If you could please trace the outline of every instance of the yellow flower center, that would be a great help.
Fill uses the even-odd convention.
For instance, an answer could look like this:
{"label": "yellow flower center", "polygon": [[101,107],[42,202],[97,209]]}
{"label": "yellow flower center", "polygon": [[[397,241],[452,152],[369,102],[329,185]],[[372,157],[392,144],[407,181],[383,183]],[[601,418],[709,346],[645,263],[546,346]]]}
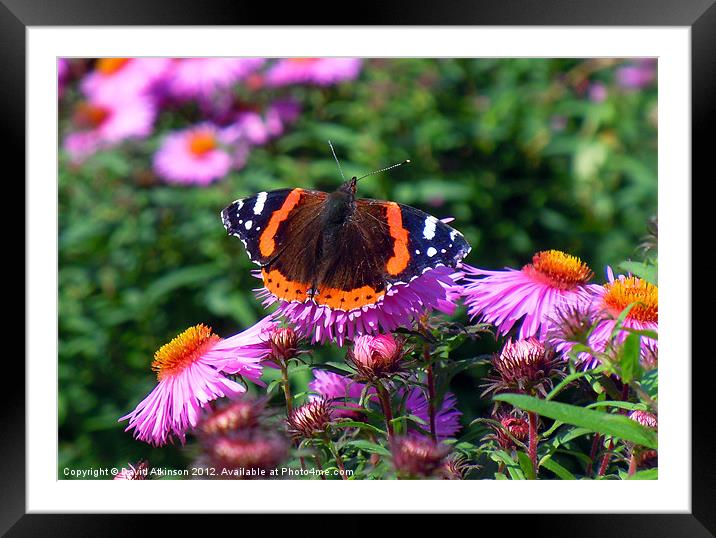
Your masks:
{"label": "yellow flower center", "polygon": [[196,361],[210,348],[221,340],[218,336],[213,334],[211,328],[200,324],[189,328],[156,351],[152,365],[152,369],[157,373],[157,377],[160,381],[181,372]]}
{"label": "yellow flower center", "polygon": [[110,115],[110,111],[108,108],[98,105],[85,102],[81,102],[76,107],[73,119],[77,126],[85,128],[95,128],[101,125]]}
{"label": "yellow flower center", "polygon": [[124,67],[130,60],[129,58],[102,58],[97,61],[96,68],[100,73],[106,76],[111,75],[115,73]]}
{"label": "yellow flower center", "polygon": [[630,304],[635,303],[627,315],[627,319],[645,322],[658,323],[658,287],[651,284],[637,277],[630,276],[605,285],[606,292],[603,298],[603,303],[610,312],[617,316]]}
{"label": "yellow flower center", "polygon": [[213,132],[206,129],[200,129],[191,133],[188,138],[189,151],[195,156],[200,157],[213,150],[217,147],[217,141]]}
{"label": "yellow flower center", "polygon": [[290,58],[289,61],[293,63],[300,64],[310,64],[315,63],[320,60],[318,59],[320,58]]}
{"label": "yellow flower center", "polygon": [[522,271],[534,279],[559,289],[568,290],[587,283],[594,275],[587,265],[579,258],[557,250],[549,250],[536,253],[533,257],[532,263],[524,266]]}

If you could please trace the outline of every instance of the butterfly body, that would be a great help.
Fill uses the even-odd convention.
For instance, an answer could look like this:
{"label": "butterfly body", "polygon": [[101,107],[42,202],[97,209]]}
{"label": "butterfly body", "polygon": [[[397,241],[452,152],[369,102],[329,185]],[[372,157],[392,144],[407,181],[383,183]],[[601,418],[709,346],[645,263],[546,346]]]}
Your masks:
{"label": "butterfly body", "polygon": [[459,231],[420,210],[394,202],[356,198],[356,179],[352,178],[332,193],[297,188],[265,192],[235,201],[221,212],[222,220],[228,233],[237,237],[242,241],[251,260],[260,266],[264,285],[269,292],[285,301],[312,302],[345,311],[377,304],[393,285],[409,282],[431,269],[440,266],[454,267],[471,249]]}

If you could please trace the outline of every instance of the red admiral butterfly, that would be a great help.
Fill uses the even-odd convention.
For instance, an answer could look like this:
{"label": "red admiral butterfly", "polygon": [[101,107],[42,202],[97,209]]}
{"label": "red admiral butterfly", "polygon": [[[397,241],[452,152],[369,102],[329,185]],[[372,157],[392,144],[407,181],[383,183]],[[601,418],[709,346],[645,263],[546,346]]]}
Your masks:
{"label": "red admiral butterfly", "polygon": [[265,289],[282,300],[304,302],[311,300],[334,309],[350,310],[379,302],[393,284],[406,283],[439,266],[456,266],[469,252],[471,248],[461,233],[431,215],[412,207],[394,202],[356,198],[357,177],[353,177],[331,193],[296,188],[264,192],[234,202],[220,213],[227,232],[241,240],[251,260],[260,266]]}

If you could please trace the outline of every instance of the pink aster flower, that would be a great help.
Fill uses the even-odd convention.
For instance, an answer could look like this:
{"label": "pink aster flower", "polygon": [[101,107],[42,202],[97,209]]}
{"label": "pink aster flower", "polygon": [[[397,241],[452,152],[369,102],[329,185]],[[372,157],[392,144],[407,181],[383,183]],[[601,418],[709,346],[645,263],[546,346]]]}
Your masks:
{"label": "pink aster flower", "polygon": [[157,111],[152,101],[142,95],[118,101],[102,97],[83,102],[77,105],[73,119],[74,126],[78,129],[66,136],[64,146],[73,161],[80,162],[97,151],[116,145],[126,139],[139,139],[147,137],[152,131]]}
{"label": "pink aster flower", "polygon": [[209,402],[222,397],[233,397],[247,390],[244,386],[222,375],[235,374],[258,383],[262,371],[261,360],[271,351],[265,335],[277,324],[268,316],[246,331],[224,340],[212,333],[211,329],[201,324],[191,327],[156,351],[152,367],[157,373],[158,383],[154,390],[130,413],[118,420],[130,420],[125,432],[134,429],[135,438],[156,446],[164,445],[176,435],[184,444],[186,432],[197,425],[203,407]]}
{"label": "pink aster flower", "polygon": [[230,170],[232,166],[232,156],[221,147],[220,132],[216,127],[207,123],[196,126],[169,134],[163,141],[153,160],[153,167],[158,176],[171,183],[192,184],[206,185],[225,176]]}
{"label": "pink aster flower", "polygon": [[[435,417],[435,428],[436,436],[439,441],[453,437],[461,429],[460,418],[463,414],[457,408],[457,400],[455,395],[448,391],[444,396],[439,409],[436,410]],[[415,386],[409,393],[405,402],[406,413],[417,416],[426,423],[421,426],[423,430],[430,431],[429,403],[422,388]],[[416,432],[412,432],[416,435],[423,435]]]}
{"label": "pink aster flower", "polygon": [[428,310],[435,309],[445,312],[452,297],[449,292],[456,286],[457,277],[454,269],[449,267],[438,267],[425,273],[409,283],[393,285],[377,303],[350,310],[336,309],[310,301],[304,302],[294,302],[282,301],[264,288],[256,290],[265,307],[278,302],[277,315],[285,317],[298,332],[315,343],[333,341],[342,346],[346,339],[352,340],[362,334],[388,333],[399,327],[411,326],[414,319],[422,315]]}
{"label": "pink aster flower", "polygon": [[97,60],[94,70],[85,77],[80,86],[86,95],[93,99],[97,98],[107,100],[123,100],[145,94],[152,90],[155,84],[162,80],[171,64],[171,60],[167,58],[102,58]]}
{"label": "pink aster flower", "polygon": [[190,99],[195,98],[206,99],[210,98],[218,91],[225,90],[252,73],[266,61],[262,58],[189,58],[174,60],[171,71],[166,82],[166,90],[173,96],[179,99]]}
{"label": "pink aster flower", "polygon": [[463,287],[463,293],[470,317],[495,325],[501,334],[506,334],[521,320],[518,338],[523,339],[536,335],[543,339],[549,327],[549,319],[553,314],[555,307],[575,302],[589,296],[590,290],[596,286],[586,284],[593,276],[592,271],[578,258],[556,250],[535,253],[532,263],[524,266],[521,270],[507,268],[503,271],[492,271],[463,266],[467,282]]}
{"label": "pink aster flower", "polygon": [[362,60],[354,58],[292,58],[281,60],[274,64],[266,73],[265,82],[268,86],[280,86],[292,84],[304,84],[331,85],[342,81],[355,79],[360,72]]}
{"label": "pink aster flower", "polygon": [[[360,408],[358,402],[367,385],[355,381],[349,377],[324,370],[313,370],[314,380],[309,383],[309,391],[316,395],[311,397],[311,399],[324,398],[333,404],[334,408],[333,416],[337,418],[350,418],[356,420],[362,418],[363,414],[358,411],[353,411],[349,409],[340,409],[336,407],[351,407],[356,409]],[[375,388],[369,388],[367,394],[375,394]]]}
{"label": "pink aster flower", "polygon": [[[621,344],[630,332],[626,330],[621,330],[612,342],[612,334],[615,328],[617,318],[624,309],[631,304],[635,303],[624,320],[623,327],[628,329],[658,331],[658,287],[649,283],[638,277],[620,275],[615,279],[610,267],[608,273],[608,283],[595,289],[595,298],[590,305],[593,310],[601,319],[590,335],[588,342],[593,350],[603,352],[612,343]],[[641,340],[641,355],[643,361],[649,362],[650,358],[656,351],[658,344],[657,340],[642,335]],[[595,365],[594,361],[586,361],[585,366]]]}
{"label": "pink aster flower", "polygon": [[263,145],[271,139],[280,136],[285,130],[286,126],[293,122],[298,118],[300,111],[300,106],[296,101],[286,99],[274,102],[268,107],[263,115],[253,110],[245,110],[238,113],[232,123],[223,129],[222,136],[226,143],[233,144],[242,141],[251,145]]}

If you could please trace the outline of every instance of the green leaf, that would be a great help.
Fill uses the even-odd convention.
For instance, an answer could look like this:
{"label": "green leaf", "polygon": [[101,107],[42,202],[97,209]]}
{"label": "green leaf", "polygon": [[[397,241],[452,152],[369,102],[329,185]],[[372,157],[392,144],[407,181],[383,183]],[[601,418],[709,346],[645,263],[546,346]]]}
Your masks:
{"label": "green leaf", "polygon": [[554,460],[550,458],[542,461],[540,465],[551,471],[563,480],[576,480],[576,477],[569,471],[561,465],[554,461]]}
{"label": "green leaf", "polygon": [[642,262],[628,261],[623,261],[618,267],[629,273],[633,274],[654,285],[658,285],[658,267],[655,265],[647,264]]}
{"label": "green leaf", "polygon": [[658,480],[658,468],[653,468],[655,469],[650,469],[638,471],[633,475],[627,478],[629,480]]}
{"label": "green leaf", "polygon": [[658,369],[653,369],[644,374],[640,382],[641,386],[646,392],[651,399],[655,401],[658,399]]}
{"label": "green leaf", "polygon": [[630,333],[626,338],[620,348],[619,355],[619,361],[622,381],[627,384],[632,382],[632,380],[641,378],[642,370],[640,363],[641,338],[638,334]]}
{"label": "green leaf", "polygon": [[631,441],[641,446],[657,449],[658,445],[656,432],[622,415],[611,414],[562,403],[543,400],[529,396],[516,394],[501,394],[494,396],[494,400],[503,401],[521,409],[534,412],[547,417],[607,435],[611,435],[627,441]]}
{"label": "green leaf", "polygon": [[522,451],[518,451],[517,455],[520,466],[525,476],[528,480],[532,480],[536,479],[535,471],[531,460],[527,454]]}
{"label": "green leaf", "polygon": [[351,447],[371,453],[379,454],[385,456],[390,456],[391,452],[381,445],[365,440],[355,440],[349,442],[344,445],[346,447]]}
{"label": "green leaf", "polygon": [[499,463],[504,463],[506,468],[513,480],[524,480],[525,478],[524,474],[517,462],[504,450],[498,450],[491,453],[491,458]]}
{"label": "green leaf", "polygon": [[341,428],[354,427],[365,430],[382,435],[386,435],[385,431],[374,426],[368,423],[364,422],[349,420],[342,420],[335,423],[335,426]]}

